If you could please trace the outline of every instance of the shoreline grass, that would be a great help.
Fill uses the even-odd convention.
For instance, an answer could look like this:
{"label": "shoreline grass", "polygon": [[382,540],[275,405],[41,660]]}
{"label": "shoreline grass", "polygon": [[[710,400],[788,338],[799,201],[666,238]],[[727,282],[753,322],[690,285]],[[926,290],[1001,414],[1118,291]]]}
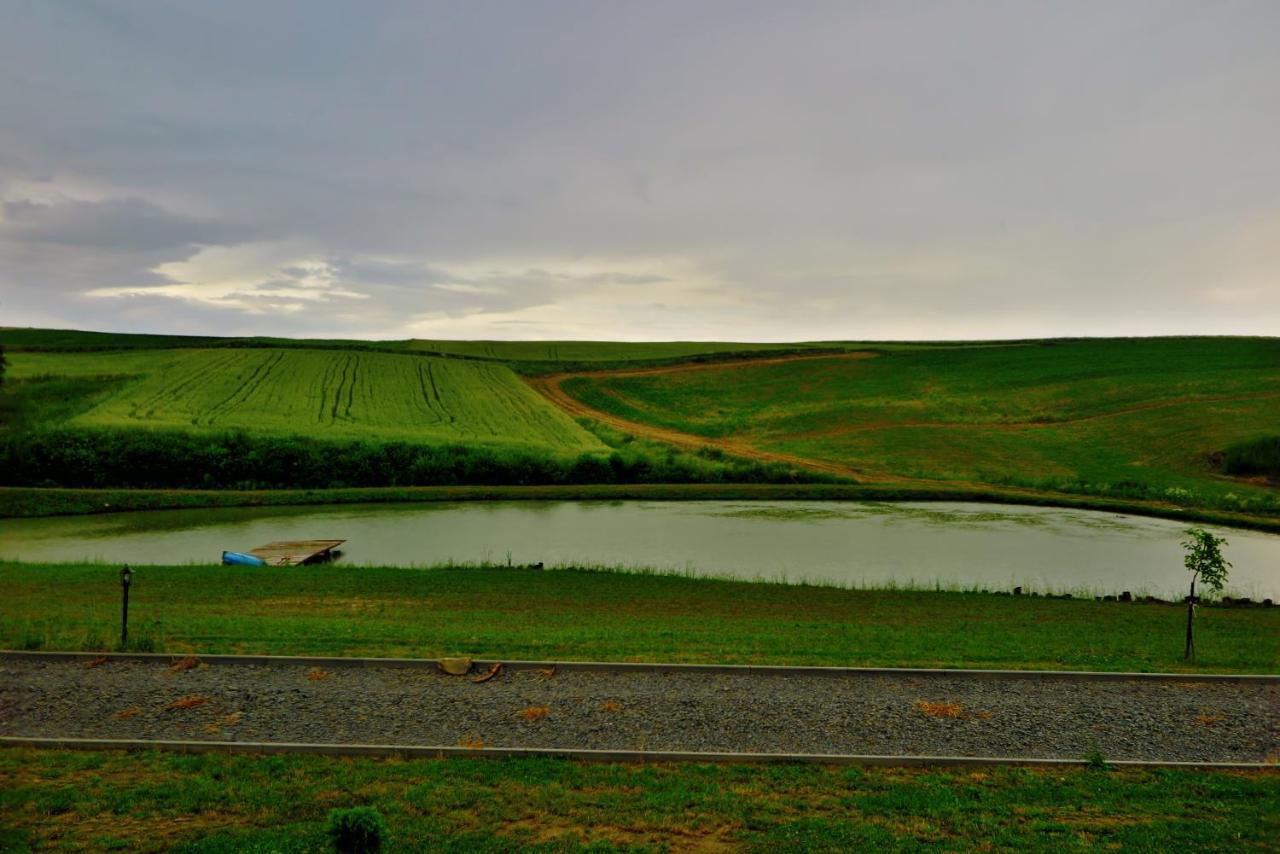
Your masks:
{"label": "shoreline grass", "polygon": [[[452,568],[344,567],[336,564],[288,570],[196,565],[137,568],[130,600],[130,650],[150,652],[276,654],[433,658],[462,655],[493,659],[656,661],[699,663],[1265,673],[1280,672],[1280,608],[1206,607],[1197,623],[1198,661],[1182,661],[1183,607],[1173,604],[1135,603],[919,590],[877,590],[692,578],[679,575],[581,570],[534,571],[502,568]],[[107,651],[116,647],[119,629],[119,583],[114,565],[0,562],[0,588],[7,592],[0,613],[0,648]]]}
{"label": "shoreline grass", "polygon": [[384,817],[389,831],[387,850],[496,851],[812,850],[1071,850],[1099,847],[1150,850],[1266,850],[1280,832],[1280,774],[1270,772],[992,768],[978,771],[817,766],[587,764],[555,759],[484,760],[480,759],[415,760],[281,756],[57,751],[8,748],[0,756],[0,849],[21,850],[49,848],[202,852],[326,850],[325,823],[330,809],[371,805]]}
{"label": "shoreline grass", "polygon": [[1038,506],[1122,513],[1280,533],[1280,517],[1180,506],[1158,502],[1057,493],[1014,487],[954,485],[904,486],[896,484],[770,483],[639,483],[635,484],[597,484],[389,487],[360,487],[325,489],[214,490],[180,489],[92,489],[21,487],[0,487],[0,518],[21,518],[174,509],[261,506],[308,506],[328,504],[509,500],[754,500],[947,501]]}

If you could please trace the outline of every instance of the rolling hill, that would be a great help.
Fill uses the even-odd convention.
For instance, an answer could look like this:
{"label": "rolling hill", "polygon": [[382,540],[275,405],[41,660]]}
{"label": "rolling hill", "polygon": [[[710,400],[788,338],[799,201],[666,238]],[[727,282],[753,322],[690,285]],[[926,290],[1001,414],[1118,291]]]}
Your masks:
{"label": "rolling hill", "polygon": [[547,396],[571,404],[576,415],[597,417],[617,428],[685,444],[811,460],[818,465],[845,467],[850,476],[873,482],[901,479],[979,483],[1227,506],[1237,509],[1277,508],[1277,490],[1261,480],[1223,477],[1220,455],[1231,445],[1275,433],[1280,425],[1280,339],[1233,339],[1060,340],[1005,347],[871,351],[843,356],[792,358],[633,371],[617,370],[556,375],[539,382]]}

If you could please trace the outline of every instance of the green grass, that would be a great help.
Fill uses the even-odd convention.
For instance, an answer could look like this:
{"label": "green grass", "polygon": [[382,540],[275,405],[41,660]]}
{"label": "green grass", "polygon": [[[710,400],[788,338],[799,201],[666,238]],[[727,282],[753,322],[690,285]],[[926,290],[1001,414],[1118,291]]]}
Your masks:
{"label": "green grass", "polygon": [[660,361],[721,354],[767,354],[771,352],[785,353],[808,349],[842,349],[847,345],[837,342],[783,343],[703,342],[621,342],[599,341],[465,341],[430,339],[416,339],[409,342],[409,349],[504,361],[564,362],[575,363],[585,362]]}
{"label": "green grass", "polygon": [[[137,570],[131,595],[131,639],[156,651],[428,657],[463,654],[498,659],[626,660],[781,664],[1227,672],[1276,672],[1280,663],[1280,609],[1204,607],[1197,623],[1197,662],[1187,666],[1181,658],[1184,611],[1180,606],[907,590],[849,590],[830,587],[699,579],[666,575],[563,570],[540,572],[500,568],[416,569],[336,566],[256,570],[210,566],[146,567]],[[117,566],[0,563],[0,648],[108,649],[118,635],[119,601]]]}
{"label": "green grass", "polygon": [[287,756],[84,753],[11,749],[0,752],[0,848],[210,852],[327,851],[324,829],[329,810],[367,804],[386,818],[392,851],[663,851],[1036,850],[1271,851],[1280,829],[1280,776],[1273,772],[1117,771],[999,768],[965,771],[807,766],[584,764],[561,760],[408,760]]}
{"label": "green grass", "polygon": [[854,466],[875,480],[877,475],[1042,488],[1091,494],[1164,499],[1176,504],[1280,513],[1280,494],[1273,486],[1222,477],[1215,468],[1215,455],[1280,423],[1280,339],[1223,338],[1061,341],[1001,347],[903,350],[861,360],[836,359],[717,367],[668,374],[585,376],[568,380],[563,387],[580,400],[615,416],[706,437],[745,440],[760,448]]}
{"label": "green grass", "polygon": [[112,333],[89,331],[7,327],[0,327],[0,347],[15,352],[84,352],[189,348],[228,347],[239,348],[272,347],[334,348],[397,352],[408,349],[409,340],[317,339],[304,339],[269,337],[228,337],[127,333]]}
{"label": "green grass", "polygon": [[[565,390],[598,409],[636,422],[858,470],[870,486],[906,485],[950,495],[956,489],[1017,499],[1100,502],[1135,510],[1231,513],[1252,520],[1280,519],[1280,488],[1238,461],[1280,421],[1280,338],[1089,339],[1016,342],[946,342],[751,344],[704,342],[619,342],[295,341],[284,339],[213,339],[0,329],[0,339],[14,347],[8,383],[0,396],[0,426],[153,427],[202,433],[240,429],[274,435],[528,448],[566,460],[584,452],[601,456],[627,439],[585,429],[526,387],[515,374],[691,360],[703,362],[700,370],[630,376],[588,375],[566,381]],[[875,358],[716,365],[716,360],[857,347],[873,349]],[[658,461],[665,447],[638,439],[629,450]],[[726,469],[712,479],[741,479]]]}
{"label": "green grass", "polygon": [[370,438],[431,443],[455,442],[532,447],[568,453],[605,450],[597,439],[526,386],[505,366],[468,361],[357,351],[227,348],[223,349],[144,350],[113,353],[13,353],[10,374],[19,390],[36,388],[42,378],[134,377],[128,381],[114,380],[116,388],[69,420],[69,426],[100,427],[178,428],[204,432],[238,429],[261,433],[329,438]]}

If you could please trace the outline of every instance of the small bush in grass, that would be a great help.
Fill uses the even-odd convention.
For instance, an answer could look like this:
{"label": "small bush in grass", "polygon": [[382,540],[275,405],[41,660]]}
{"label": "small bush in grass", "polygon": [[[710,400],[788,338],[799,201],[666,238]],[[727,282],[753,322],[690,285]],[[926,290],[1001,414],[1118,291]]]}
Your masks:
{"label": "small bush in grass", "polygon": [[335,809],[330,812],[327,832],[336,850],[345,854],[361,854],[380,851],[388,835],[384,821],[377,809],[370,807],[355,807],[347,809]]}
{"label": "small bush in grass", "polygon": [[1107,761],[1096,741],[1094,741],[1090,750],[1084,757],[1087,768],[1094,771],[1110,771],[1112,767]]}
{"label": "small bush in grass", "polygon": [[1222,469],[1224,473],[1243,476],[1262,475],[1273,478],[1280,478],[1280,436],[1269,436],[1234,444],[1226,449]]}

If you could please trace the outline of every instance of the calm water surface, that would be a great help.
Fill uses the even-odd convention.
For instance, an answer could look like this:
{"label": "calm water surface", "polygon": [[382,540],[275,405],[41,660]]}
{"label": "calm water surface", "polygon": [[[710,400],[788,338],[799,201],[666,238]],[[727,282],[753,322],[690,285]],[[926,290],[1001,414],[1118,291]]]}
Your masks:
{"label": "calm water surface", "polygon": [[[215,563],[223,549],[246,550],[273,540],[345,538],[344,564],[428,565],[446,562],[504,562],[644,567],[747,578],[830,581],[846,584],[1008,588],[1017,585],[1042,591],[1184,595],[1187,582],[1179,542],[1184,522],[1075,510],[961,503],[562,501],[523,501],[162,511],[26,520],[0,520],[0,558],[36,561],[98,560],[135,563]],[[1241,530],[1213,529],[1231,541],[1225,553],[1234,564],[1228,593],[1280,599],[1280,536]]]}

